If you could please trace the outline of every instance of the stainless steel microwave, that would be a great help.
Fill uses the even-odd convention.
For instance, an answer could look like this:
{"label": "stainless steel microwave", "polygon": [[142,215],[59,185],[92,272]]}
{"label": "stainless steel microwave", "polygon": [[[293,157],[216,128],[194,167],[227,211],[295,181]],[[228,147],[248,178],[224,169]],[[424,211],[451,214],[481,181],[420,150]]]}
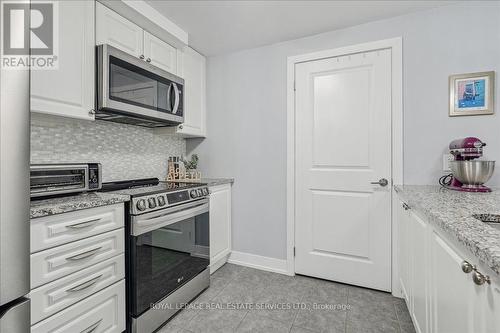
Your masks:
{"label": "stainless steel microwave", "polygon": [[184,80],[141,59],[128,54],[109,45],[97,45],[97,107],[95,117],[99,119],[148,127],[161,127],[174,126],[183,122],[184,90]]}

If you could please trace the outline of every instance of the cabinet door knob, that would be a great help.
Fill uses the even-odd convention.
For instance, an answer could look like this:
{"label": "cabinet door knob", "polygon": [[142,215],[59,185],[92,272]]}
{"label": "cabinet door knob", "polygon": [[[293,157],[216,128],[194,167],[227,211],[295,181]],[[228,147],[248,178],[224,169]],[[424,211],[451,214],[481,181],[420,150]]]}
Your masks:
{"label": "cabinet door knob", "polygon": [[183,125],[182,124],[177,127],[182,130],[183,129]]}
{"label": "cabinet door knob", "polygon": [[464,260],[461,265],[462,271],[467,274],[472,272],[475,268],[473,265],[468,262],[469,261]]}
{"label": "cabinet door knob", "polygon": [[89,115],[95,115],[95,113],[96,113],[94,109],[90,109],[92,110],[89,110]]}
{"label": "cabinet door knob", "polygon": [[146,60],[149,64],[151,62],[151,58],[147,58]]}
{"label": "cabinet door knob", "polygon": [[476,285],[483,285],[485,282],[489,284],[491,283],[490,278],[489,276],[486,276],[476,270],[474,270],[473,276],[473,280]]}
{"label": "cabinet door knob", "polygon": [[141,60],[145,58],[145,56],[144,55],[140,55],[139,57]]}

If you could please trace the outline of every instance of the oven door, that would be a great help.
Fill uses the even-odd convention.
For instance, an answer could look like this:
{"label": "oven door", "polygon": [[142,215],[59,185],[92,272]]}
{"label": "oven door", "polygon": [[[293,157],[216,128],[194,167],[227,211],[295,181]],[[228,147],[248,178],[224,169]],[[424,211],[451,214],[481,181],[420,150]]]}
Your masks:
{"label": "oven door", "polygon": [[131,271],[131,315],[136,318],[149,309],[154,304],[161,300],[206,269],[209,264],[209,208],[208,199],[196,201],[159,211],[132,217],[132,234],[130,247]]}
{"label": "oven door", "polygon": [[107,120],[117,120],[121,117],[138,121],[142,119],[173,125],[183,122],[183,79],[160,69],[144,61],[108,45],[101,45],[97,47],[98,85],[98,108],[96,118]]}

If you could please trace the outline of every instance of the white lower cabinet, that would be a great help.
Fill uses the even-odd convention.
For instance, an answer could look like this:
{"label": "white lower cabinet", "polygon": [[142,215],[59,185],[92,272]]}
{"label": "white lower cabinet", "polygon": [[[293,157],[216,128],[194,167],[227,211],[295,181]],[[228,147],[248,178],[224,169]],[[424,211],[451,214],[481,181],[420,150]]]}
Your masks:
{"label": "white lower cabinet", "polygon": [[412,277],[411,280],[411,292],[410,296],[412,312],[412,317],[415,327],[417,333],[428,333],[428,303],[427,280],[427,276],[428,270],[426,269],[427,265],[426,261],[428,257],[427,252],[427,237],[428,227],[426,223],[416,215],[410,213],[410,223],[409,228],[411,237],[410,240],[410,273]]}
{"label": "white lower cabinet", "polygon": [[125,328],[125,262],[124,203],[93,208],[31,219],[31,289],[30,293],[31,305],[31,332],[53,332],[64,333],[83,332],[87,333],[108,332],[123,332]]}
{"label": "white lower cabinet", "polygon": [[76,303],[102,289],[125,278],[124,253],[118,256],[104,261],[85,269],[64,277],[35,289],[30,292],[31,308],[31,323],[34,324]]}
{"label": "white lower cabinet", "polygon": [[[435,333],[500,333],[500,280],[494,273],[484,266],[472,255],[466,255],[467,251],[446,237],[442,232],[409,209],[405,209],[406,204],[401,202],[398,214],[398,250],[399,258],[398,271],[401,290],[406,300],[416,331],[420,333],[426,332]],[[475,284],[472,278],[474,272],[464,273],[461,266],[464,261],[476,266],[477,270],[485,275],[489,275],[491,279],[491,284],[485,283],[481,285]]]}
{"label": "white lower cabinet", "polygon": [[103,332],[110,333],[122,333],[125,329],[125,283],[123,280],[85,299],[80,302],[61,311],[45,320],[31,327],[31,333],[65,333],[86,332],[99,333]]}
{"label": "white lower cabinet", "polygon": [[231,184],[224,184],[222,185],[214,186],[210,188],[210,211],[209,215],[210,225],[210,270],[212,274],[214,272],[219,268],[226,263],[231,251]]}

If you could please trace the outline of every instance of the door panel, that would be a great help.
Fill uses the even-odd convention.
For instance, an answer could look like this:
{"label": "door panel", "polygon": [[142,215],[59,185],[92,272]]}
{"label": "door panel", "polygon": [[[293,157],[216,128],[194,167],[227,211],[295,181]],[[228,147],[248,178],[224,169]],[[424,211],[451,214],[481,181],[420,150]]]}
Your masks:
{"label": "door panel", "polygon": [[132,55],[138,57],[143,55],[143,29],[131,22],[112,10],[98,2],[96,2],[96,45],[108,44]]}
{"label": "door panel", "polygon": [[297,273],[388,291],[391,287],[391,186],[382,187],[370,183],[382,178],[391,179],[391,50],[380,50],[296,64],[296,93],[295,97],[296,115],[296,179],[296,254],[295,265]]}
{"label": "door panel", "polygon": [[176,49],[167,43],[161,40],[148,32],[144,31],[144,54],[147,61],[151,62],[151,64],[171,73],[177,74],[177,56]]}

